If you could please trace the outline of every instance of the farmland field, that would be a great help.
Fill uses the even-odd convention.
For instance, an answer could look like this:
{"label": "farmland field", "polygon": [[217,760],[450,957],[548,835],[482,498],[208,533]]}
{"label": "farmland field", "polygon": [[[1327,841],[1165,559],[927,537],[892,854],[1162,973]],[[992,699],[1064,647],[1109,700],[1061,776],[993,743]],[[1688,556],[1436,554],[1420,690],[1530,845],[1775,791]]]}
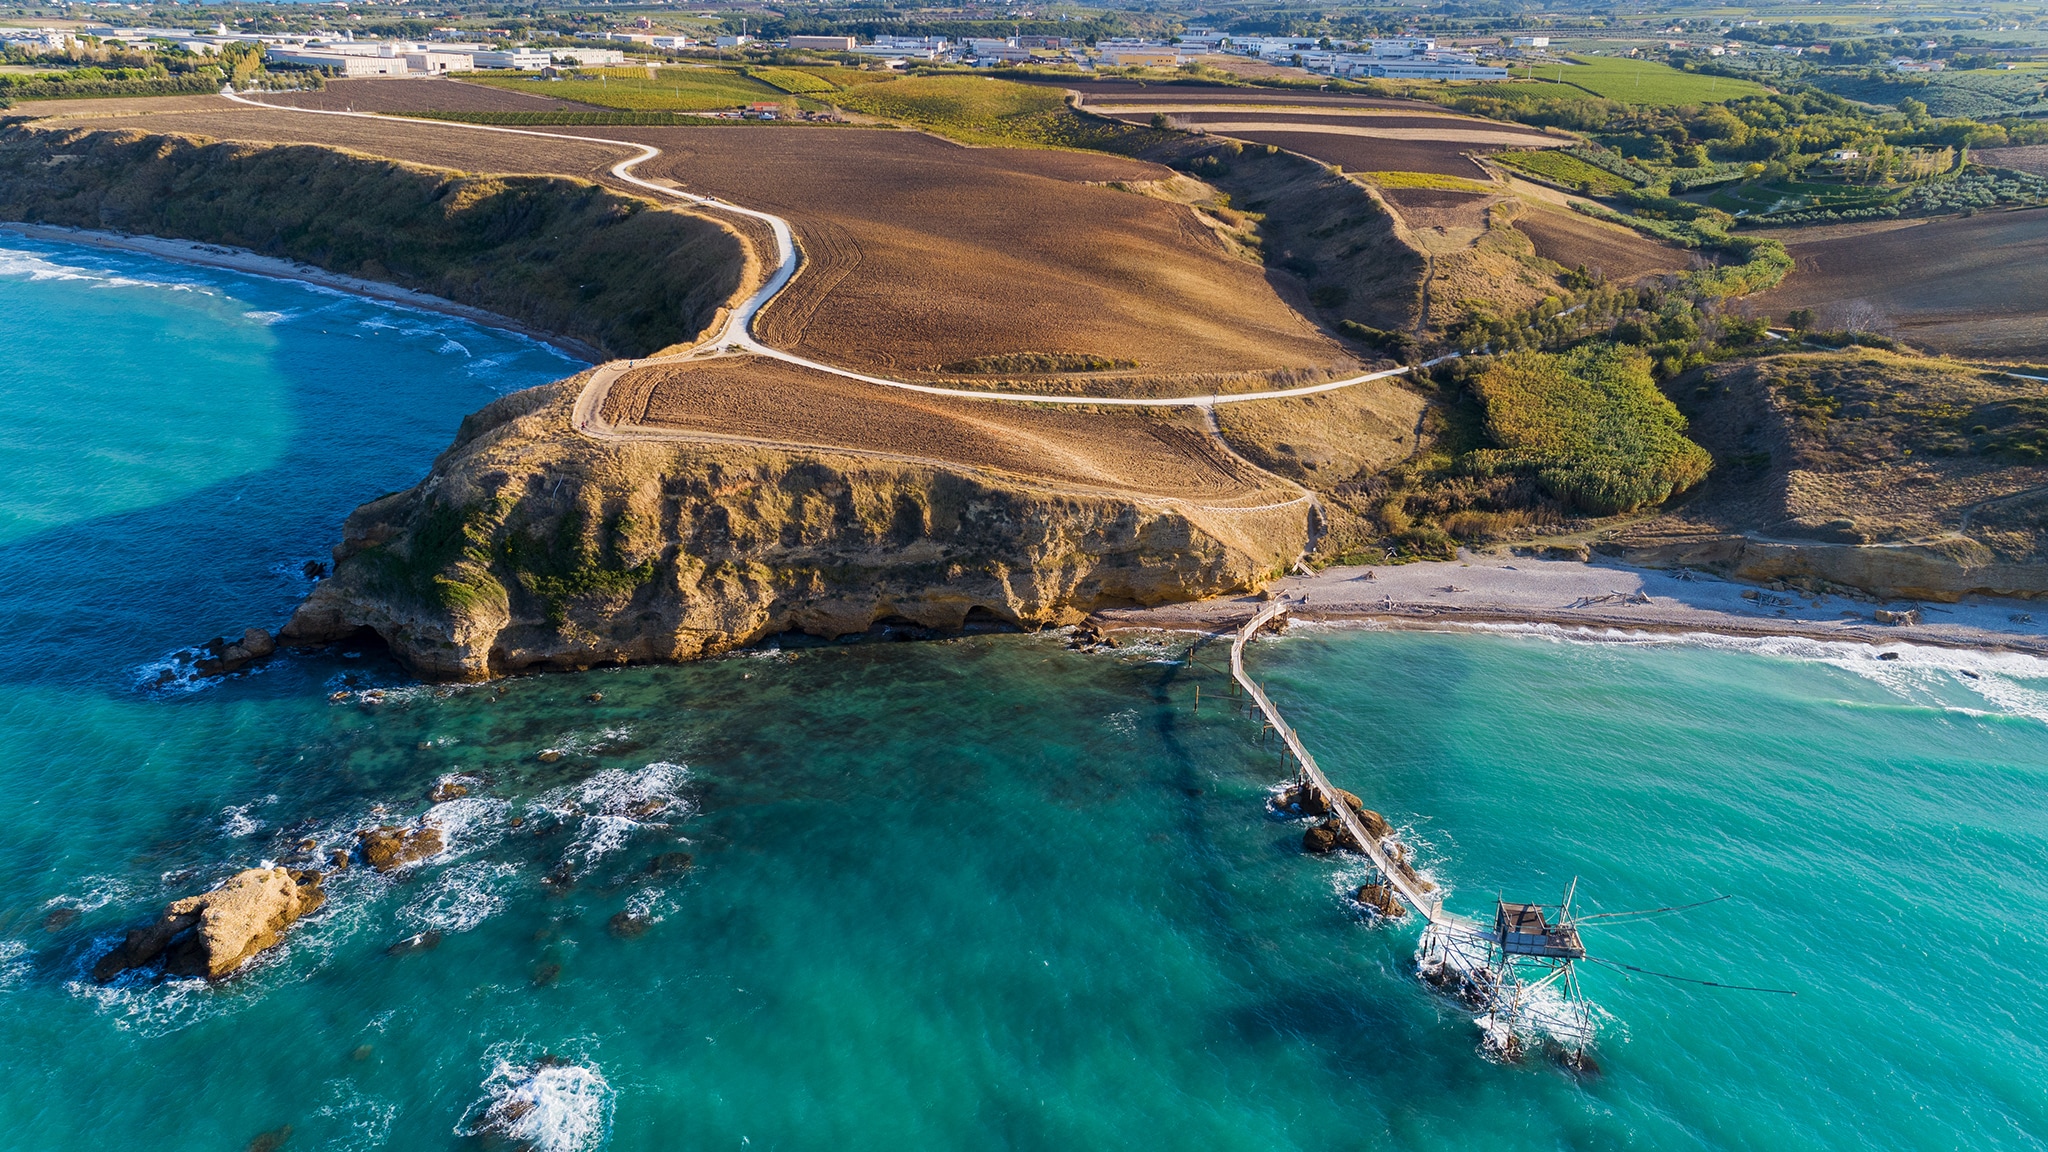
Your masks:
{"label": "farmland field", "polygon": [[2026,146],[1973,150],[1972,157],[1977,163],[2048,177],[2048,145],[2032,145]]}
{"label": "farmland field", "polygon": [[[1349,365],[1348,355],[1280,299],[1261,266],[1238,257],[1184,206],[1099,186],[1110,182],[1164,179],[1166,168],[1100,154],[1039,149],[962,148],[919,133],[852,128],[825,131],[734,126],[701,128],[559,127],[548,131],[648,142],[665,151],[637,172],[791,219],[805,255],[805,269],[758,322],[763,339],[817,358],[872,370],[936,374],[943,365],[986,356],[1052,354],[1137,362],[1133,372],[1103,374],[1102,387],[1132,386],[1134,379],[1196,375],[1222,389],[1252,386],[1236,377],[1272,370],[1323,372]],[[328,143],[370,154],[473,171],[554,172],[606,182],[619,147],[452,128],[429,123],[304,116],[226,105],[214,98],[197,113],[105,118],[96,123],[255,141]],[[369,82],[393,98],[429,97],[463,84]]]}
{"label": "farmland field", "polygon": [[1058,150],[964,149],[920,134],[859,129],[767,132],[737,128],[609,129],[608,133],[661,146],[665,154],[637,171],[791,218],[808,266],[759,321],[762,339],[820,359],[892,372],[923,373],[976,357],[1039,353],[1137,361],[1139,374],[1220,373],[1325,365],[1342,354],[1278,297],[1260,266],[1236,257],[1184,207],[1095,184],[1164,179],[1170,170],[1122,158]]}
{"label": "farmland field", "polygon": [[1067,107],[1065,94],[1056,89],[984,77],[947,75],[914,77],[856,87],[839,95],[834,102],[848,109],[924,128],[972,144],[1051,147],[1090,147],[1134,151],[1150,142],[1153,134],[1149,128],[1123,128],[1078,116]]}
{"label": "farmland field", "polygon": [[770,102],[787,98],[787,93],[733,70],[690,66],[660,67],[652,79],[643,67],[580,70],[574,79],[544,81],[533,77],[472,75],[463,82],[509,91],[632,111],[705,111],[756,102]]}
{"label": "farmland field", "polygon": [[1688,251],[1657,241],[1621,226],[1605,223],[1547,202],[1525,202],[1525,209],[1512,224],[1534,242],[1537,254],[1568,268],[1584,267],[1615,283],[1628,283],[1648,273],[1680,270],[1688,266],[1691,258]]}
{"label": "farmland field", "polygon": [[1535,77],[1540,81],[1559,78],[1604,97],[1629,104],[1685,105],[1720,101],[1767,94],[1764,86],[1742,79],[1688,73],[1661,63],[1616,57],[1587,57],[1574,57],[1578,66],[1538,68]]}
{"label": "farmland field", "polygon": [[[566,110],[599,110],[599,106],[563,98],[551,88],[530,90],[483,86],[460,80],[438,78],[414,80],[399,84],[387,80],[347,79],[330,81],[323,89],[269,94],[263,97],[269,103],[312,109],[378,112],[405,111],[426,107],[453,112],[520,112]],[[245,110],[222,101],[223,109]]]}
{"label": "farmland field", "polygon": [[1561,150],[1500,152],[1491,158],[1497,162],[1515,169],[1540,176],[1551,182],[1572,188],[1584,188],[1596,195],[1615,195],[1629,190],[1635,186],[1622,177]]}
{"label": "farmland field", "polygon": [[1785,241],[1795,261],[1794,271],[1776,288],[1758,299],[1759,306],[1779,316],[1796,307],[1814,310],[1820,327],[1877,330],[1949,353],[1994,356],[2040,356],[2048,353],[2048,208],[1923,220],[1908,220],[1775,231],[1773,237]]}

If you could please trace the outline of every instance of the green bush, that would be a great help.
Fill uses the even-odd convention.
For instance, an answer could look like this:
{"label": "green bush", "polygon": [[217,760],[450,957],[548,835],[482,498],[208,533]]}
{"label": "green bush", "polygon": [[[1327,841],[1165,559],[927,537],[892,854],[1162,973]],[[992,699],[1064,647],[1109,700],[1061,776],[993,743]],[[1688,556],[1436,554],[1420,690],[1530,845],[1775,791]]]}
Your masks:
{"label": "green bush", "polygon": [[1659,503],[1703,480],[1712,464],[1710,454],[1685,436],[1686,421],[1651,380],[1651,358],[1640,350],[1605,344],[1588,344],[1561,354],[1522,352],[1498,358],[1472,383],[1485,409],[1485,431],[1497,447],[1472,451],[1459,463],[1465,473],[1483,478],[1518,472],[1532,474],[1545,492],[1561,502],[1596,515],[1616,514]]}

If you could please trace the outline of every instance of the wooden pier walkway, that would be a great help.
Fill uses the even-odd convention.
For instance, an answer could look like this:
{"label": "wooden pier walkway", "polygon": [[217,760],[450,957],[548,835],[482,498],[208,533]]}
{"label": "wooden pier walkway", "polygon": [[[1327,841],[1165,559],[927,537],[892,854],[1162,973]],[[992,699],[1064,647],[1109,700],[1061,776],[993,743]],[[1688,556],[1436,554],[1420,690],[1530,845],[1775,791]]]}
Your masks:
{"label": "wooden pier walkway", "polygon": [[1237,632],[1230,654],[1232,676],[1256,703],[1273,729],[1278,732],[1297,763],[1340,821],[1350,837],[1377,868],[1399,898],[1432,925],[1467,932],[1477,927],[1471,921],[1444,911],[1440,900],[1411,881],[1407,870],[1396,865],[1376,838],[1369,835],[1359,817],[1326,777],[1314,759],[1262,688],[1246,674],[1242,657],[1247,643],[1259,630],[1285,614],[1287,606],[1277,600],[1262,609]]}

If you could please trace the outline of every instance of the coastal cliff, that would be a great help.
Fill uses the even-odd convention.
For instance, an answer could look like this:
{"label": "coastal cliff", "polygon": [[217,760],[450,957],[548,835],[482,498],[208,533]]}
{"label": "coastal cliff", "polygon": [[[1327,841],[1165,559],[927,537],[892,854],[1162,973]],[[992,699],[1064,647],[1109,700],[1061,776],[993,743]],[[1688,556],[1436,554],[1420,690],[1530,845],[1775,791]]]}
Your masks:
{"label": "coastal cliff", "polygon": [[980,621],[1034,627],[1077,622],[1094,609],[1202,598],[1255,587],[1302,552],[1310,528],[1308,505],[1230,513],[1002,478],[999,474],[851,455],[679,440],[600,441],[569,431],[581,377],[504,398],[470,417],[421,484],[361,506],[347,521],[331,578],[319,584],[279,635],[285,645],[316,646],[373,630],[418,674],[439,680],[478,680],[523,669],[694,659],[788,631],[835,638],[897,620],[946,631]]}
{"label": "coastal cliff", "polygon": [[733,228],[713,219],[564,177],[477,175],[394,161],[325,146],[252,144],[131,130],[9,125],[0,129],[0,220],[119,232],[232,246],[358,278],[392,284],[503,316],[608,356],[636,356],[695,339],[718,322],[723,308],[760,279],[759,263]]}

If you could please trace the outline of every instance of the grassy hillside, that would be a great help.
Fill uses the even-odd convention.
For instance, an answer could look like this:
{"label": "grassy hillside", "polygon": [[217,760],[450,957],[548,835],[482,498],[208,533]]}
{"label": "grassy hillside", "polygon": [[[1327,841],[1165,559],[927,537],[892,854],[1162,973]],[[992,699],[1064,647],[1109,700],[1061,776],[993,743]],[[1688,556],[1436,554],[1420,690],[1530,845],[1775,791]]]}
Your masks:
{"label": "grassy hillside", "polygon": [[230,245],[427,292],[507,316],[618,355],[638,355],[697,336],[741,283],[747,258],[738,237],[715,223],[565,178],[472,176],[306,145],[273,146],[218,142],[125,130],[42,131],[17,127],[0,135],[0,219],[133,232]]}
{"label": "grassy hillside", "polygon": [[1718,465],[1697,496],[1672,513],[1640,526],[1644,536],[1751,531],[1782,538],[1856,544],[1951,540],[1989,549],[1988,557],[2032,562],[2048,554],[2048,406],[2036,382],[1948,359],[1854,347],[1838,352],[1799,349],[1714,366],[1697,386],[1676,391],[1693,437],[1713,452]]}

